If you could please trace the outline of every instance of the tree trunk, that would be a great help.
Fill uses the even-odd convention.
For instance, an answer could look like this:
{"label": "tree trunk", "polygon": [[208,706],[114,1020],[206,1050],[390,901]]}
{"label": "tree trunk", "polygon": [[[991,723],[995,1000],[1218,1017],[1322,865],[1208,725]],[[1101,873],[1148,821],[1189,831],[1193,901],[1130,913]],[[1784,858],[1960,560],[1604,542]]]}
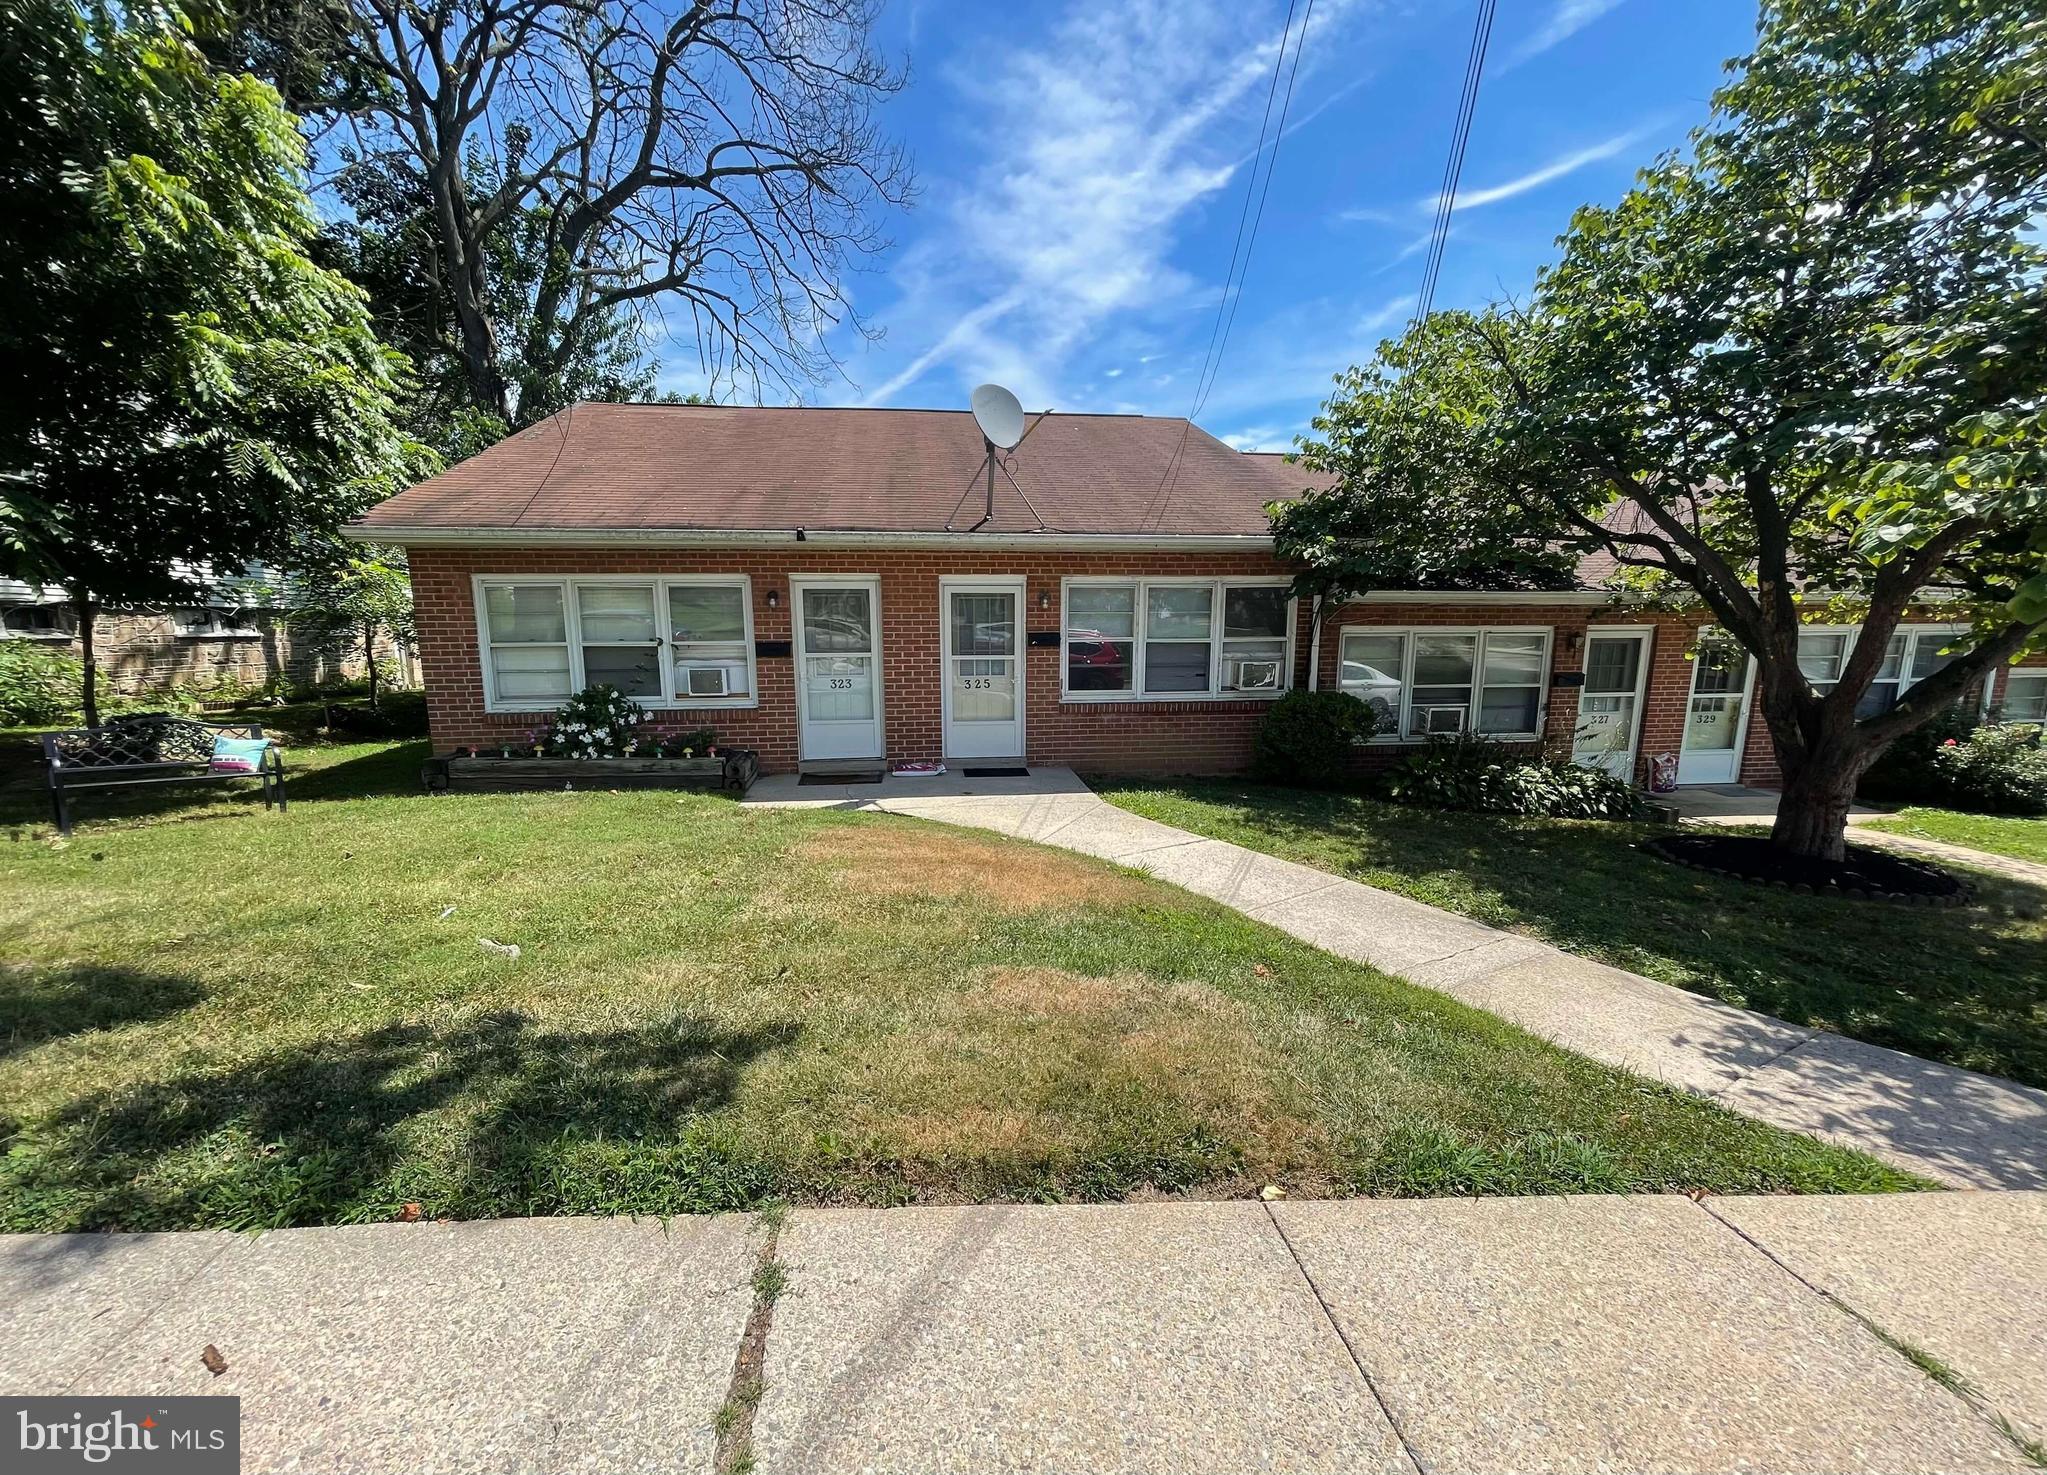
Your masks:
{"label": "tree trunk", "polygon": [[1827,754],[1786,775],[1771,838],[1775,847],[1800,856],[1837,862],[1844,859],[1846,819],[1863,765],[1846,754]]}
{"label": "tree trunk", "polygon": [[363,631],[367,683],[368,705],[373,712],[378,708],[379,694],[375,644],[376,624],[372,621],[364,621]]}
{"label": "tree trunk", "polygon": [[81,701],[82,717],[85,727],[99,726],[99,710],[96,687],[98,670],[95,643],[96,606],[91,596],[81,591],[74,591],[74,602],[77,619],[83,675]]}

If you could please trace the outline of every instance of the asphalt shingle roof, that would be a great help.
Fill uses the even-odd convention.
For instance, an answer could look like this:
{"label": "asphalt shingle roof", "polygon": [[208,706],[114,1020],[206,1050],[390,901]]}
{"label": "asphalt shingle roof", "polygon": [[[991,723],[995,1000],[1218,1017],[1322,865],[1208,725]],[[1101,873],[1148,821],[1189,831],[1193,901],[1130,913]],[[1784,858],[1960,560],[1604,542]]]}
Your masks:
{"label": "asphalt shingle roof", "polygon": [[[361,520],[364,529],[621,530],[811,530],[927,533],[968,528],[984,508],[983,442],[966,411],[627,405],[581,403],[378,505]],[[1076,534],[1219,536],[1265,534],[1265,503],[1299,495],[1309,476],[1276,456],[1242,454],[1181,418],[1054,413],[1033,425],[1029,437],[1006,458],[1018,486],[997,471],[994,517],[983,531],[1025,533],[1041,526],[1023,499],[1027,496],[1049,529]]]}

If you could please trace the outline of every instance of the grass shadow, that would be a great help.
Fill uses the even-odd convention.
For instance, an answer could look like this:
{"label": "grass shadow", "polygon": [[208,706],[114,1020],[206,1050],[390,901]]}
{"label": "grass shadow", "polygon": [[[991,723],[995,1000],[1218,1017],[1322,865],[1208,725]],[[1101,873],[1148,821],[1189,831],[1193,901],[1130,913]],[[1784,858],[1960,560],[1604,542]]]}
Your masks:
{"label": "grass shadow", "polygon": [[207,993],[191,979],[116,966],[80,965],[50,970],[0,966],[0,1059],[59,1038],[165,1018],[201,1002]]}
{"label": "grass shadow", "polygon": [[13,1127],[14,1146],[0,1162],[0,1226],[72,1230],[178,1228],[201,1224],[240,1229],[395,1219],[412,1202],[428,1217],[476,1218],[534,1214],[709,1211],[745,1207],[772,1195],[776,1176],[706,1120],[729,1101],[751,1062],[798,1039],[795,1023],[736,1030],[683,1013],[633,1028],[580,1031],[544,1028],[520,1012],[502,1009],[446,1028],[408,1022],[261,1055],[222,1071],[185,1071],[148,1084],[82,1096],[44,1123]]}

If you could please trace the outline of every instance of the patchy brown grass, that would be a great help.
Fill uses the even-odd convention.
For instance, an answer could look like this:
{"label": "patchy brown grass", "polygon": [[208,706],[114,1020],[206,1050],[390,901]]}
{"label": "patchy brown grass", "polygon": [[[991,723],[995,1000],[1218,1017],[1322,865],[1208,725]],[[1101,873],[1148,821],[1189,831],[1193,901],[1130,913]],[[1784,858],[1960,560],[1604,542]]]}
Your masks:
{"label": "patchy brown grass", "polygon": [[903,826],[856,826],[825,831],[804,842],[798,853],[803,859],[824,867],[841,886],[869,895],[971,898],[1010,913],[1086,905],[1122,905],[1158,901],[1156,884],[1112,872],[1057,851],[990,838]]}
{"label": "patchy brown grass", "polygon": [[1164,983],[1136,972],[1102,979],[1048,967],[989,968],[926,1024],[898,1037],[892,1070],[868,1076],[862,1126],[874,1150],[913,1158],[1002,1160],[1025,1153],[1041,1158],[1084,1151],[1102,1114],[1141,1120],[1163,1140],[1182,1142],[1198,1136],[1240,1145],[1248,1172],[1275,1172],[1312,1154],[1312,1130],[1279,1094],[1284,1075],[1255,1031],[1244,1007],[1201,984]]}

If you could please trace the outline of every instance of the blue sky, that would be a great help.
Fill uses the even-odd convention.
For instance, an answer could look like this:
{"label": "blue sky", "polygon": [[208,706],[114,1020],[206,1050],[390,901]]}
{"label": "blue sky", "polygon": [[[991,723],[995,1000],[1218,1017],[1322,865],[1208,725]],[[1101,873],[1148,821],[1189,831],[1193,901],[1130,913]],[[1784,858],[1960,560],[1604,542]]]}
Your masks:
{"label": "blue sky", "polygon": [[[916,209],[893,220],[893,248],[849,284],[858,308],[883,339],[834,338],[848,377],[815,390],[815,403],[963,407],[971,386],[991,378],[1015,388],[1028,408],[1186,415],[1215,322],[1285,10],[1285,0],[1076,0],[1042,4],[896,0],[883,17],[881,43],[910,60],[913,81],[884,119],[914,153],[922,191]],[[1242,448],[1284,448],[1304,429],[1334,374],[1398,331],[1412,308],[1475,10],[1466,0],[1317,0],[1287,130],[1219,377],[1197,421]],[[1500,0],[1436,305],[1459,307],[1526,291],[1577,204],[1617,199],[1638,168],[1701,122],[1724,60],[1748,49],[1756,13],[1744,0]],[[670,383],[690,388],[683,352]]]}

